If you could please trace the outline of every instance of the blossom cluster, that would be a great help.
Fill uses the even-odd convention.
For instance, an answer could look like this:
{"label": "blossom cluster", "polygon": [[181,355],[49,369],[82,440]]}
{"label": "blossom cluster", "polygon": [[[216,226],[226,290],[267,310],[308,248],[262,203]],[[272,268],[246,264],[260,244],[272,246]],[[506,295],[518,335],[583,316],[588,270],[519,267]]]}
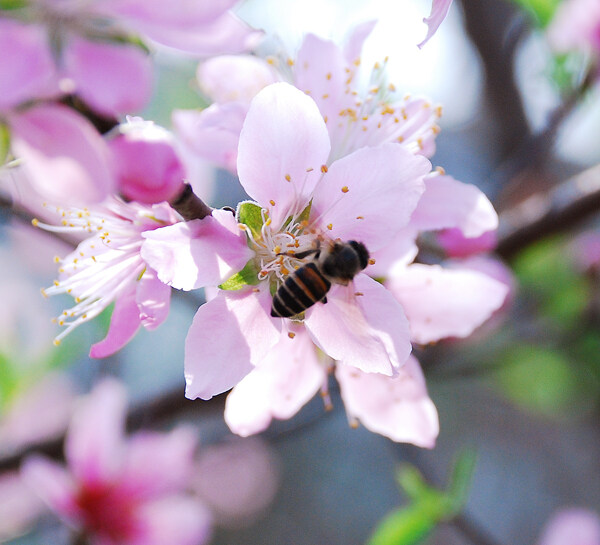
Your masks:
{"label": "blossom cluster", "polygon": [[[491,204],[478,188],[458,181],[431,164],[442,109],[426,98],[400,94],[387,79],[385,59],[366,74],[360,58],[363,43],[375,26],[370,22],[357,26],[342,46],[309,33],[294,56],[231,55],[249,48],[259,36],[228,11],[232,3],[176,2],[166,11],[163,2],[124,0],[90,2],[38,0],[21,4],[0,19],[9,46],[32,62],[4,66],[12,82],[2,100],[2,122],[10,130],[11,148],[29,182],[47,202],[36,225],[80,241],[75,251],[59,259],[59,277],[44,295],[70,294],[76,302],[54,320],[63,328],[56,341],[115,303],[107,337],[93,345],[89,356],[102,359],[129,343],[140,326],[152,331],[168,317],[171,288],[184,291],[206,288],[208,302],[199,307],[187,336],[185,350],[186,397],[207,399],[230,390],[224,416],[232,431],[245,436],[265,430],[273,418],[289,418],[319,391],[330,406],[330,374],[336,378],[351,426],[359,424],[393,439],[432,448],[438,433],[438,419],[412,346],[468,335],[503,305],[509,287],[468,262],[455,260],[431,265],[417,260],[419,240],[430,231],[462,238],[463,257],[485,247],[499,220]],[[140,108],[149,97],[148,45],[157,43],[199,54],[227,53],[199,64],[198,85],[213,103],[202,111],[174,111],[175,134],[137,117],[118,122],[120,115]],[[207,207],[187,182],[187,157],[204,158],[235,173],[249,198],[232,210]],[[436,0],[429,18],[428,40],[446,15],[451,2]]]}

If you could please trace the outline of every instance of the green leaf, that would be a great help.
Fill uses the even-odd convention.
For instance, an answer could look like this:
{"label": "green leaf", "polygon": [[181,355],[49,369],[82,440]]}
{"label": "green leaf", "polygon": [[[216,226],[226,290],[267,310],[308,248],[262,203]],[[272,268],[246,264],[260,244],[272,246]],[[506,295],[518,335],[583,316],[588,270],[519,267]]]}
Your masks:
{"label": "green leaf", "polygon": [[416,504],[412,506],[395,511],[390,514],[382,520],[374,533],[368,541],[368,545],[416,545],[422,543],[426,537],[428,537],[436,525],[436,521],[431,517],[427,508],[421,504]]}
{"label": "green leaf", "polygon": [[477,452],[473,449],[465,448],[459,454],[454,464],[448,487],[447,498],[449,501],[448,506],[449,510],[447,515],[452,517],[457,515],[462,509],[467,501],[477,461]]}
{"label": "green leaf", "polygon": [[259,283],[258,274],[258,269],[254,260],[252,258],[242,270],[235,274],[218,287],[221,289],[231,291],[235,291],[241,289],[247,285],[255,285]]}
{"label": "green leaf", "polygon": [[529,13],[533,18],[537,25],[543,28],[547,26],[552,19],[557,8],[560,3],[560,0],[513,0],[513,2]]}
{"label": "green leaf", "polygon": [[255,202],[247,201],[239,204],[236,215],[239,222],[245,224],[251,231],[254,238],[261,238],[261,229],[263,225],[262,207]]}
{"label": "green leaf", "polygon": [[10,146],[10,132],[8,126],[0,123],[0,166],[4,164],[8,157]]}
{"label": "green leaf", "polygon": [[27,0],[0,0],[0,10],[11,10],[18,9],[26,7],[28,3]]}

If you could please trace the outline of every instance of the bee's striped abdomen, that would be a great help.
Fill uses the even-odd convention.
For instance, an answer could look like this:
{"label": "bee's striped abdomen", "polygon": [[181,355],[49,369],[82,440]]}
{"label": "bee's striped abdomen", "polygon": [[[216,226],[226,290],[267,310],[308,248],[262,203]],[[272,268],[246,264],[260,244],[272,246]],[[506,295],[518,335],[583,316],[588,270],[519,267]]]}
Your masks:
{"label": "bee's striped abdomen", "polygon": [[274,295],[272,304],[271,315],[277,317],[289,317],[300,313],[325,297],[331,286],[331,284],[318,269],[314,263],[308,263],[293,273],[289,275]]}

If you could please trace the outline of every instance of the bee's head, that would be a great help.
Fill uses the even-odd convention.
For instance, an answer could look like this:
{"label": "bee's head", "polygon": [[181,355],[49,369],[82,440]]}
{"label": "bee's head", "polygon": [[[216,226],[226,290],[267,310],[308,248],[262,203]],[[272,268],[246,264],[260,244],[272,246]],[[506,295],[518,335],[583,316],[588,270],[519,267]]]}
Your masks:
{"label": "bee's head", "polygon": [[370,255],[366,247],[363,243],[355,241],[349,241],[348,243],[355,251],[359,258],[360,265],[362,270],[366,268],[369,262]]}

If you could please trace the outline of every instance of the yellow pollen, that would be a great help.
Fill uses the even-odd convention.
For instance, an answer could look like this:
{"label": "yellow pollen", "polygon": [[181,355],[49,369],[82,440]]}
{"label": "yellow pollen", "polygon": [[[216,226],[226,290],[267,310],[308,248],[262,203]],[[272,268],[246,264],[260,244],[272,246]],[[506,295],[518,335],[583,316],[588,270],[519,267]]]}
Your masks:
{"label": "yellow pollen", "polygon": [[324,118],[323,117],[325,123],[329,122],[328,121],[328,116],[325,115]]}
{"label": "yellow pollen", "polygon": [[356,59],[353,63],[354,65],[358,67],[361,63],[361,59],[360,58]]}
{"label": "yellow pollen", "polygon": [[377,128],[381,128],[382,124],[380,121],[377,126]]}
{"label": "yellow pollen", "polygon": [[91,258],[94,262],[97,262],[96,258],[94,258],[96,257],[92,255]]}
{"label": "yellow pollen", "polygon": [[445,173],[446,173],[444,168],[440,166],[438,166],[433,169],[441,175],[445,175]]}
{"label": "yellow pollen", "polygon": [[394,121],[395,123],[399,123],[399,121],[400,121],[398,117],[394,117]]}
{"label": "yellow pollen", "polygon": [[343,186],[341,189],[341,190],[343,193],[347,193],[349,190],[348,186]]}
{"label": "yellow pollen", "polygon": [[271,199],[269,202],[270,202],[271,206],[275,206],[275,201]]}
{"label": "yellow pollen", "polygon": [[382,115],[389,114],[394,114],[395,110],[388,105],[385,105],[381,112]]}
{"label": "yellow pollen", "polygon": [[65,322],[63,321],[65,320],[59,320],[58,323],[58,325],[63,326]]}
{"label": "yellow pollen", "polygon": [[396,88],[394,84],[390,83],[388,86],[388,90],[391,92],[395,92],[396,90]]}
{"label": "yellow pollen", "polygon": [[265,222],[265,225],[270,226],[272,222],[271,219],[272,218],[268,218]]}
{"label": "yellow pollen", "polygon": [[57,256],[54,257],[54,262],[57,263],[61,262],[60,261],[60,258]]}
{"label": "yellow pollen", "polygon": [[367,126],[363,126],[362,129],[365,133],[368,129],[368,128]]}
{"label": "yellow pollen", "polygon": [[290,271],[284,266],[282,265],[281,264],[280,269],[281,273],[285,275],[288,275]]}
{"label": "yellow pollen", "polygon": [[84,252],[80,251],[79,253],[82,258],[84,256]]}
{"label": "yellow pollen", "polygon": [[307,95],[311,95],[311,91],[310,90],[306,90],[303,92]]}
{"label": "yellow pollen", "polygon": [[278,245],[273,248],[273,252],[277,254],[281,252],[281,247]]}
{"label": "yellow pollen", "polygon": [[294,60],[292,58],[288,58],[287,61],[288,66],[293,66],[294,64]]}
{"label": "yellow pollen", "polygon": [[263,278],[267,276],[268,275],[268,271],[262,270],[259,273],[259,277]]}
{"label": "yellow pollen", "polygon": [[375,70],[377,70],[381,68],[381,66],[379,62],[375,62],[374,67]]}
{"label": "yellow pollen", "polygon": [[60,273],[64,273],[65,271],[65,269],[61,267],[61,268],[58,269],[59,274]]}
{"label": "yellow pollen", "polygon": [[72,289],[70,288],[66,290],[66,293],[70,294],[72,291]]}
{"label": "yellow pollen", "polygon": [[404,137],[402,136],[398,136],[397,141],[397,142],[401,143],[404,142]]}
{"label": "yellow pollen", "polygon": [[74,264],[77,264],[78,262],[78,258],[74,258],[73,261]]}
{"label": "yellow pollen", "polygon": [[81,298],[80,297],[76,297],[75,300],[76,303],[80,303],[81,302]]}
{"label": "yellow pollen", "polygon": [[368,115],[366,115],[362,117],[362,120],[367,121],[368,119]]}
{"label": "yellow pollen", "polygon": [[417,141],[417,143],[420,149],[423,149],[423,142],[422,138],[418,138]]}
{"label": "yellow pollen", "polygon": [[434,125],[431,130],[432,130],[432,133],[436,135],[440,133],[441,132],[441,128],[439,126],[435,125]]}
{"label": "yellow pollen", "polygon": [[83,318],[81,319],[86,319],[87,318],[87,314],[83,314],[81,317]]}
{"label": "yellow pollen", "polygon": [[39,220],[37,218],[33,218],[31,221],[31,222],[34,227],[38,227],[39,223]]}
{"label": "yellow pollen", "polygon": [[245,231],[246,229],[246,225],[241,223],[238,223],[238,227],[240,230]]}
{"label": "yellow pollen", "polygon": [[376,262],[376,260],[372,258],[370,258],[368,262],[370,266],[371,265],[374,265]]}
{"label": "yellow pollen", "polygon": [[357,296],[362,296],[365,294],[361,292],[355,292],[354,295]]}
{"label": "yellow pollen", "polygon": [[46,289],[41,288],[43,289],[40,290],[43,297],[48,298],[48,296],[45,290]]}
{"label": "yellow pollen", "polygon": [[328,171],[328,167],[326,165],[322,165],[321,168],[321,172],[323,173],[327,173]]}
{"label": "yellow pollen", "polygon": [[435,109],[435,113],[437,117],[441,117],[442,115],[442,106],[437,106]]}
{"label": "yellow pollen", "polygon": [[288,332],[288,336],[291,340],[292,339],[297,335],[293,332]]}
{"label": "yellow pollen", "polygon": [[322,97],[323,99],[327,99],[329,96],[329,94],[327,93],[323,94]]}
{"label": "yellow pollen", "polygon": [[332,75],[330,72],[326,74],[326,78],[327,80],[331,80],[332,76]]}
{"label": "yellow pollen", "polygon": [[356,219],[358,220],[362,220],[365,218],[362,216],[357,216]]}
{"label": "yellow pollen", "polygon": [[331,223],[327,225],[327,229],[330,230],[334,229],[333,228],[333,226]]}
{"label": "yellow pollen", "polygon": [[54,280],[54,285],[58,287],[60,285],[58,281],[56,280]]}
{"label": "yellow pollen", "polygon": [[359,427],[359,425],[358,420],[354,419],[352,419],[349,423],[350,427],[353,429],[358,429]]}
{"label": "yellow pollen", "polygon": [[53,342],[53,343],[55,346],[59,346],[61,342],[59,339],[55,339]]}
{"label": "yellow pollen", "polygon": [[57,324],[57,320],[56,318],[52,318],[51,321],[51,323],[56,324]]}
{"label": "yellow pollen", "polygon": [[274,57],[270,56],[268,56],[266,60],[267,63],[271,65],[275,65],[276,62]]}
{"label": "yellow pollen", "polygon": [[65,220],[62,220],[61,224],[64,226],[67,226],[68,224],[69,223]]}
{"label": "yellow pollen", "polygon": [[285,180],[288,182],[291,182],[291,178],[290,174],[286,174],[285,176]]}

